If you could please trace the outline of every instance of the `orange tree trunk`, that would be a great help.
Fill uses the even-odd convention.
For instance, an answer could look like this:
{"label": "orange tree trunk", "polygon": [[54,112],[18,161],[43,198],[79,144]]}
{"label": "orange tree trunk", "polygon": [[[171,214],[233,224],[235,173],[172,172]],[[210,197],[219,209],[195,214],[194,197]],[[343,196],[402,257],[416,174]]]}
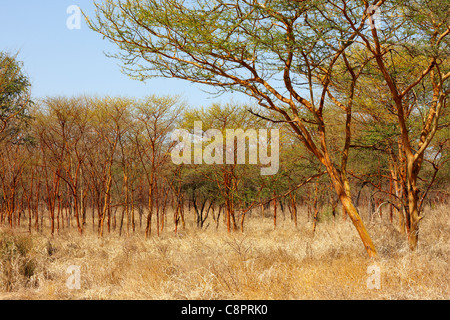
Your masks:
{"label": "orange tree trunk", "polygon": [[364,224],[353,203],[346,191],[344,185],[339,177],[339,175],[335,168],[331,166],[328,166],[328,171],[334,187],[337,194],[342,205],[348,216],[351,220],[359,235],[362,241],[366,251],[369,257],[377,257],[377,252],[373,243]]}
{"label": "orange tree trunk", "polygon": [[419,191],[417,185],[417,179],[420,168],[420,163],[414,162],[409,158],[407,168],[408,173],[407,190],[407,199],[408,207],[406,211],[406,227],[408,235],[408,244],[410,249],[414,251],[417,247],[418,243],[419,229],[419,225],[422,218],[419,211]]}

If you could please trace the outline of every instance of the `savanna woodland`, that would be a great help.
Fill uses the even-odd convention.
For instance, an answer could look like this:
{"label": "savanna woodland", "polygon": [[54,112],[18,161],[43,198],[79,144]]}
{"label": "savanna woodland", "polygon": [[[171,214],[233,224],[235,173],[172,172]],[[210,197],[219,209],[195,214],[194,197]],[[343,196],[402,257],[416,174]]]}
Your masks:
{"label": "savanna woodland", "polygon": [[[188,105],[181,96],[150,93],[147,98],[85,96],[33,98],[25,67],[15,53],[0,53],[0,298],[49,299],[83,298],[94,299],[371,299],[449,299],[449,240],[450,114],[448,104],[450,89],[450,3],[446,0],[373,1],[325,0],[192,0],[97,0],[95,16],[85,16],[88,27],[117,48],[104,59],[117,59],[124,73],[139,82],[155,77],[176,78],[208,87],[212,95],[239,93],[250,97],[251,104],[230,102],[205,106]],[[227,130],[279,129],[279,150],[271,147],[269,153],[279,153],[279,171],[271,176],[260,173],[267,163],[232,162],[175,164],[171,156],[178,144],[171,136],[176,129],[190,130],[190,139],[209,139],[195,136],[194,123],[202,121],[204,131],[213,129],[225,136]],[[70,265],[81,267],[81,285],[74,291],[66,282]],[[375,265],[382,271],[379,286],[369,287],[367,267]],[[212,152],[205,142],[203,152]],[[243,143],[251,150],[251,139]]]}

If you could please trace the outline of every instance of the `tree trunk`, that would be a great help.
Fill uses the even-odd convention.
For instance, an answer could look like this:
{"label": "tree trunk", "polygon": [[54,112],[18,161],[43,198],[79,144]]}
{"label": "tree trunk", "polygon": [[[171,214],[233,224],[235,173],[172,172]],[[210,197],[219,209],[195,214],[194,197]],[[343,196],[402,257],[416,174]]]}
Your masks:
{"label": "tree trunk", "polygon": [[364,245],[367,252],[370,257],[377,257],[377,252],[373,243],[362,220],[352,202],[350,198],[345,193],[338,193],[340,200],[348,215],[355,227]]}
{"label": "tree trunk", "polygon": [[313,221],[313,225],[312,229],[313,233],[315,232],[319,218],[318,197],[319,197],[318,188],[319,183],[317,181],[315,185],[314,199],[313,204],[314,214]]}
{"label": "tree trunk", "polygon": [[413,173],[410,174],[409,189],[407,193],[408,199],[408,207],[406,219],[406,223],[408,235],[408,242],[409,248],[413,251],[417,249],[419,233],[419,225],[422,218],[420,215],[418,204],[419,201],[418,196],[419,191],[416,185],[416,180],[417,176]]}
{"label": "tree trunk", "polygon": [[327,169],[329,173],[331,179],[336,192],[342,205],[348,216],[351,220],[359,235],[362,241],[366,251],[369,257],[377,257],[377,252],[373,243],[363,222],[357,210],[353,204],[351,198],[347,194],[343,185],[339,178],[339,175],[335,168],[329,166]]}
{"label": "tree trunk", "polygon": [[[151,234],[152,221],[154,202],[154,194],[157,194],[157,188],[155,185],[155,178],[154,174],[155,172],[154,161],[154,157],[153,155],[152,162],[152,166],[149,179],[149,189],[148,208],[149,212],[147,217],[146,234],[146,238],[147,238],[152,235]],[[157,232],[159,236],[159,226],[158,217],[157,219]]]}
{"label": "tree trunk", "polygon": [[277,208],[276,195],[275,190],[274,192],[274,197],[273,204],[274,210],[273,215],[274,225],[274,229],[276,229],[277,225]]}

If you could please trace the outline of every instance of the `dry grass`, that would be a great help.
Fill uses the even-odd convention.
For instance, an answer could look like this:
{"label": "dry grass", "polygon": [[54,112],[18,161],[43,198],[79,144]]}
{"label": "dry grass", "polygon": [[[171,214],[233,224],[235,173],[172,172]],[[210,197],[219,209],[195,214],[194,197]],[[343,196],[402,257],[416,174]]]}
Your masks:
{"label": "dry grass", "polygon": [[[420,248],[414,253],[409,252],[405,240],[390,223],[383,221],[369,224],[369,229],[379,251],[379,257],[376,261],[367,258],[357,234],[349,221],[329,221],[320,223],[315,234],[310,233],[311,225],[306,219],[299,221],[299,228],[295,229],[289,219],[279,218],[278,227],[274,231],[271,219],[252,218],[247,220],[245,233],[236,233],[229,235],[221,228],[217,231],[211,227],[206,230],[198,230],[190,226],[176,236],[167,230],[158,238],[146,240],[138,233],[127,238],[112,234],[100,239],[93,233],[80,237],[75,230],[65,231],[53,238],[35,233],[31,235],[4,230],[0,232],[0,299],[151,299],[155,300],[180,299],[245,299],[450,299],[448,272],[450,242],[449,207],[441,207],[433,210],[427,209],[421,228]],[[66,271],[71,264],[81,267],[81,289],[72,291],[65,283],[70,276]],[[381,268],[381,289],[368,289],[367,284],[368,277],[367,268],[375,264]]]}

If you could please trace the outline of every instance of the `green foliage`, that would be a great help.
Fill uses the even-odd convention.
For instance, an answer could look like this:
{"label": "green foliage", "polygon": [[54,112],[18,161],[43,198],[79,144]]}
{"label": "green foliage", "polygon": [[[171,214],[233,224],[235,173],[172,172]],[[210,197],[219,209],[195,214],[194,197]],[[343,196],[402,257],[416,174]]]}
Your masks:
{"label": "green foliage", "polygon": [[26,137],[20,135],[20,132],[30,119],[29,108],[32,104],[30,96],[30,83],[28,78],[23,71],[23,66],[21,62],[17,61],[15,56],[10,55],[4,52],[0,52],[0,136],[0,140],[8,138],[16,142],[26,139]]}

